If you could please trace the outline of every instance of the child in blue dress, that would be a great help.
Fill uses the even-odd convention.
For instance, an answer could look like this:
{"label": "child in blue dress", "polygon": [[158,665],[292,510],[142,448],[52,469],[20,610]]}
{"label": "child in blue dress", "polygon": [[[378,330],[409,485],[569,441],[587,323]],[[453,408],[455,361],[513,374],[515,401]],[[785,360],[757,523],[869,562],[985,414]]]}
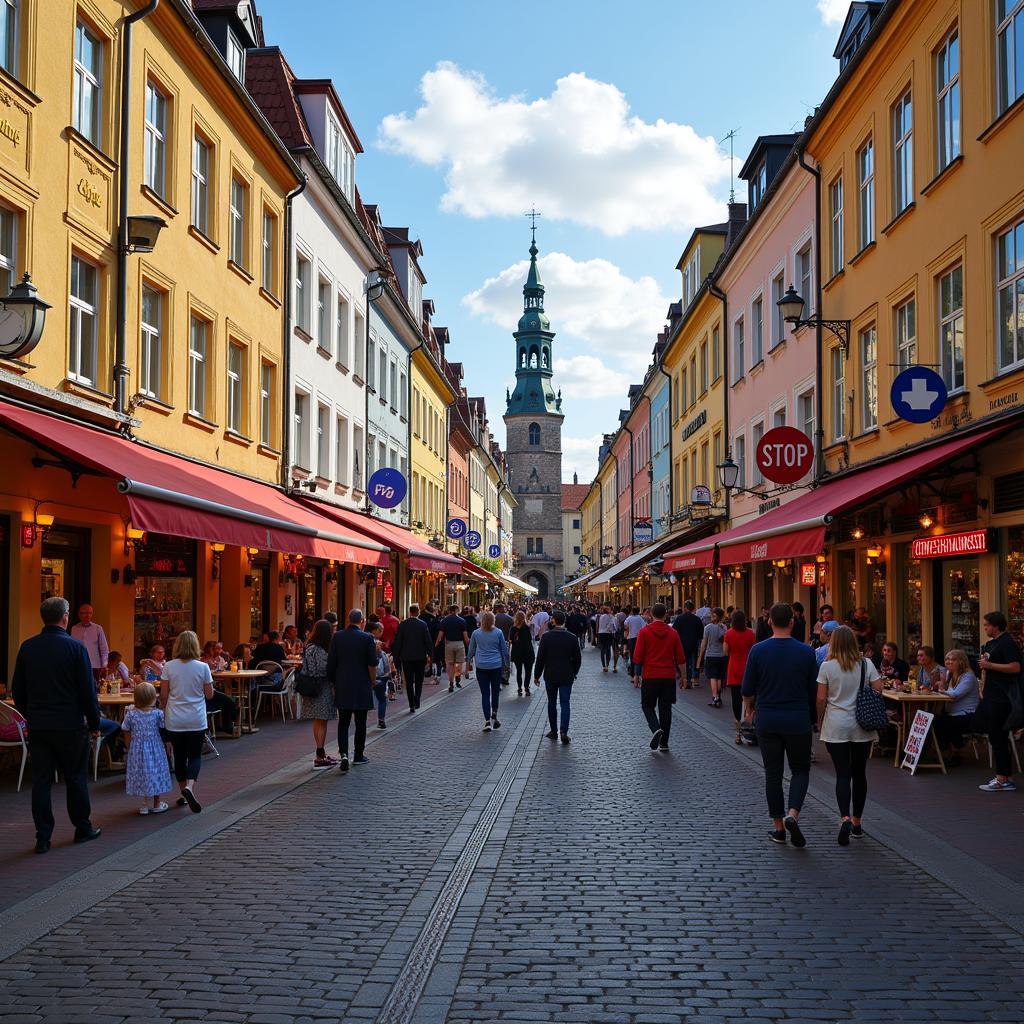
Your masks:
{"label": "child in blue dress", "polygon": [[151,798],[152,804],[144,804],[138,809],[141,815],[162,813],[168,810],[168,805],[160,799],[162,794],[173,789],[164,741],[160,731],[164,724],[164,712],[156,706],[157,692],[152,683],[143,681],[134,688],[134,705],[128,708],[121,726],[127,747],[126,762],[126,791],[128,795]]}

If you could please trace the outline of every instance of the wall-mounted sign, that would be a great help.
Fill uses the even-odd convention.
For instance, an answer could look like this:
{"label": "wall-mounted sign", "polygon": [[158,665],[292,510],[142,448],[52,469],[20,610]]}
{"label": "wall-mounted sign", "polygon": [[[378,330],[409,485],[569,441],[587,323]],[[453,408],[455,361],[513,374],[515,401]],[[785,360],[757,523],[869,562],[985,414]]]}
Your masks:
{"label": "wall-mounted sign", "polygon": [[580,555],[578,559],[578,563],[581,568],[586,568],[590,563],[590,558],[586,555]]}
{"label": "wall-mounted sign", "polygon": [[501,548],[498,544],[493,544],[488,547],[488,558],[496,559],[501,557]]}
{"label": "wall-mounted sign", "polygon": [[463,543],[468,549],[473,550],[479,548],[482,538],[478,531],[470,531],[464,536]]}
{"label": "wall-mounted sign", "polygon": [[698,506],[710,506],[712,503],[712,492],[709,486],[703,485],[696,485],[691,489],[690,504]]}
{"label": "wall-mounted sign", "polygon": [[697,417],[684,427],[682,431],[682,441],[688,438],[707,422],[707,415],[706,410],[702,410]]}
{"label": "wall-mounted sign", "polygon": [[382,467],[373,473],[368,482],[368,496],[371,502],[380,507],[389,509],[398,506],[404,500],[407,490],[407,483],[404,476],[399,470],[389,467]]}
{"label": "wall-mounted sign", "polygon": [[383,598],[385,602],[389,603],[393,601],[394,595],[394,587],[392,582],[389,580],[384,583],[383,590]]}
{"label": "wall-mounted sign", "polygon": [[890,392],[890,400],[896,414],[899,418],[916,423],[925,423],[940,415],[948,399],[947,387],[941,375],[926,366],[911,366],[898,374],[893,381]]}
{"label": "wall-mounted sign", "polygon": [[817,567],[815,563],[802,563],[800,567],[800,581],[802,586],[814,587],[817,583]]}
{"label": "wall-mounted sign", "polygon": [[807,474],[813,466],[814,452],[812,443],[805,433],[794,427],[777,427],[768,431],[757,444],[755,455],[757,466],[764,477],[774,483],[783,484],[795,483]]}
{"label": "wall-mounted sign", "polygon": [[467,525],[465,521],[457,518],[451,518],[447,524],[447,534],[450,538],[458,540],[465,536],[467,529]]}
{"label": "wall-mounted sign", "polygon": [[651,520],[647,519],[645,520],[636,520],[633,525],[633,544],[644,546],[651,544],[653,540],[653,525]]}
{"label": "wall-mounted sign", "polygon": [[985,553],[990,550],[988,531],[983,529],[959,533],[938,535],[915,538],[912,544],[912,557],[916,559],[965,556]]}

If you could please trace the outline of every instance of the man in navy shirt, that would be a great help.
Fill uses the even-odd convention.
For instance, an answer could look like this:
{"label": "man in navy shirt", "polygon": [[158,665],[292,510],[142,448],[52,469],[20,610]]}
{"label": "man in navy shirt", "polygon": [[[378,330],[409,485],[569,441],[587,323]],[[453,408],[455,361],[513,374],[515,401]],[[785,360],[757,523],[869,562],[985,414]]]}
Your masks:
{"label": "man in navy shirt", "polygon": [[679,635],[685,657],[685,681],[680,681],[680,686],[689,689],[697,679],[698,675],[696,664],[700,645],[703,635],[704,623],[694,610],[694,603],[691,599],[684,602],[684,611],[674,619],[672,625]]}
{"label": "man in navy shirt", "polygon": [[[791,636],[794,615],[792,605],[777,602],[770,610],[769,617],[773,636],[754,645],[749,652],[742,685],[745,721],[754,721],[765,771],[766,796],[774,827],[768,836],[774,843],[785,844],[788,831],[795,848],[807,845],[797,821],[808,789],[817,695],[817,666],[812,650]],[[789,765],[791,776],[788,810],[785,814],[783,774],[785,760]]]}

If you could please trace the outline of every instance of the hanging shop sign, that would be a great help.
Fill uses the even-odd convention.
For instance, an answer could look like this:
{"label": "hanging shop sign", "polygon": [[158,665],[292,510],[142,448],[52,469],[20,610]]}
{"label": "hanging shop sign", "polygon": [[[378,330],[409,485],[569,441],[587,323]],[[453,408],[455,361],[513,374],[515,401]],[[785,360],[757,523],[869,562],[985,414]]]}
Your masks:
{"label": "hanging shop sign", "polygon": [[766,433],[757,444],[755,455],[757,465],[761,473],[766,479],[779,484],[795,483],[807,474],[813,466],[814,453],[812,443],[805,433],[796,427],[775,427]]}
{"label": "hanging shop sign", "polygon": [[653,541],[653,525],[651,520],[636,520],[633,525],[633,544],[643,546],[650,545]]}
{"label": "hanging shop sign", "polygon": [[488,547],[488,558],[496,559],[501,557],[501,550],[500,546],[496,544],[493,544]]}
{"label": "hanging shop sign", "polygon": [[458,540],[465,536],[468,528],[466,522],[458,518],[451,518],[447,524],[447,535],[453,539]]}
{"label": "hanging shop sign", "polygon": [[590,558],[586,555],[580,555],[578,559],[578,563],[581,568],[586,568],[590,563]]}
{"label": "hanging shop sign", "polygon": [[703,485],[696,485],[691,489],[690,504],[696,506],[710,506],[712,503],[712,492],[709,486]]}
{"label": "hanging shop sign", "polygon": [[476,531],[470,531],[464,536],[463,543],[467,549],[474,550],[479,548],[482,540],[480,533]]}
{"label": "hanging shop sign", "polygon": [[398,506],[405,498],[407,491],[407,483],[405,478],[399,470],[389,467],[381,467],[372,474],[368,483],[368,497],[377,506],[389,509]]}
{"label": "hanging shop sign", "polygon": [[817,584],[817,567],[815,563],[802,563],[800,569],[800,580],[802,586],[812,587]]}
{"label": "hanging shop sign", "polygon": [[385,602],[390,603],[393,601],[394,595],[394,588],[393,583],[389,580],[384,582],[383,591],[383,597]]}
{"label": "hanging shop sign", "polygon": [[890,398],[894,411],[899,418],[916,423],[924,423],[934,419],[942,413],[948,399],[948,391],[942,376],[934,370],[924,366],[911,366],[898,374],[891,385]]}
{"label": "hanging shop sign", "polygon": [[952,557],[982,554],[990,551],[989,532],[984,529],[959,533],[938,535],[915,538],[912,544],[912,555],[913,559]]}

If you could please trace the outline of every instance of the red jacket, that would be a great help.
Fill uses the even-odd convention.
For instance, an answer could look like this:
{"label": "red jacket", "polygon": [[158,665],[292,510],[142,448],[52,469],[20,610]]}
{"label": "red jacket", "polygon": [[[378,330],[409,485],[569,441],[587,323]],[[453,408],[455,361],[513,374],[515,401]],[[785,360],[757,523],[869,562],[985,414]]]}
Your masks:
{"label": "red jacket", "polygon": [[661,620],[655,620],[641,629],[637,638],[633,658],[637,666],[637,673],[645,679],[675,679],[678,666],[685,664],[685,658],[678,632]]}

